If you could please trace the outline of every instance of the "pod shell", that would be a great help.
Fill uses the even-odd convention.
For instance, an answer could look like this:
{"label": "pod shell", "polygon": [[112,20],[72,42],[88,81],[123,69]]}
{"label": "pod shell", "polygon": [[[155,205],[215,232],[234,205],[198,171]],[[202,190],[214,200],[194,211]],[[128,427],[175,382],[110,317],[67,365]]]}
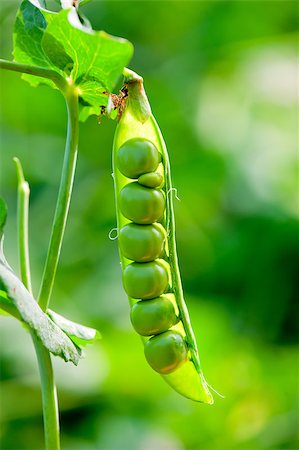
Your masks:
{"label": "pod shell", "polygon": [[[116,162],[119,149],[122,145],[130,139],[139,137],[141,136],[153,142],[156,147],[163,156],[163,173],[165,180],[165,192],[169,192],[171,188],[171,183],[167,150],[162,134],[157,123],[151,114],[148,102],[146,100],[142,105],[148,108],[138,108],[141,115],[137,112],[136,103],[139,104],[140,95],[145,95],[142,83],[132,84],[133,90],[130,82],[127,86],[131,92],[134,90],[134,94],[130,95],[127,100],[127,104],[116,131],[114,140],[113,161],[113,168],[115,188],[115,196],[117,208],[117,212],[118,230],[129,222],[121,213],[120,202],[120,190],[128,183],[128,179],[119,171]],[[185,363],[180,365],[175,371],[167,374],[161,374],[164,380],[174,389],[183,396],[192,400],[209,404],[213,404],[213,397],[206,382],[200,367],[192,360],[188,358]],[[183,313],[187,321],[189,320],[184,299],[181,297],[181,303],[179,307],[180,313]],[[173,328],[186,338],[184,326],[182,322],[178,322]],[[120,254],[123,269],[129,264],[129,260]],[[131,307],[135,304],[136,300],[129,295],[128,297]],[[140,336],[145,346],[149,338]],[[171,207],[171,199],[167,198],[167,202]],[[194,340],[192,344],[196,347]],[[174,226],[171,231],[174,233]],[[162,169],[159,165],[158,170]]]}

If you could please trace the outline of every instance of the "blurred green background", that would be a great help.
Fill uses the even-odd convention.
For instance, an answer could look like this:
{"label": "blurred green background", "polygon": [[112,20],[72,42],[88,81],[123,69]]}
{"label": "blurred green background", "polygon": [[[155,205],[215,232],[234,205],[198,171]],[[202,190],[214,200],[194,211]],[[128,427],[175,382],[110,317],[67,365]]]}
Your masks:
{"label": "blurred green background", "polygon": [[[140,341],[130,326],[128,303],[122,288],[117,244],[108,239],[109,231],[116,225],[111,168],[111,149],[115,123],[104,119],[99,127],[95,117],[81,125],[78,167],[69,219],[53,297],[52,308],[68,317],[99,329],[103,336],[102,341],[86,350],[86,357],[77,368],[56,358],[54,362],[60,399],[62,444],[64,450],[148,450],[299,449],[296,432],[298,425],[298,356],[296,342],[299,246],[298,227],[297,133],[298,3],[287,1],[94,1],[84,8],[94,27],[131,40],[136,48],[130,67],[144,76],[147,93],[169,148],[174,183],[181,201],[176,203],[178,249],[184,288],[199,346],[204,372],[209,383],[226,396],[224,400],[217,397],[214,407],[193,403],[177,395],[146,365]],[[45,258],[62,162],[66,127],[66,113],[63,97],[46,87],[31,88],[16,74],[2,72],[1,80],[1,192],[10,207],[5,244],[6,255],[12,266],[17,269],[16,216],[16,177],[12,161],[14,155],[20,158],[31,187],[30,240],[34,288],[37,293]],[[1,449],[41,449],[43,436],[40,395],[36,361],[29,334],[10,318],[1,317],[1,359]],[[18,2],[1,0],[1,57],[11,59],[13,21]]]}

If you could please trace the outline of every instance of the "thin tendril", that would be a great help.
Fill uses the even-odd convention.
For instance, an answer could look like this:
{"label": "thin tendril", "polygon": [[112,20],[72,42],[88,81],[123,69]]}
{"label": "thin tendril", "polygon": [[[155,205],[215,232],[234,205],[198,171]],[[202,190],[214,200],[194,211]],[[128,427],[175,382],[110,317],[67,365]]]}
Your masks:
{"label": "thin tendril", "polygon": [[207,383],[206,379],[205,381],[206,383],[209,388],[214,392],[221,398],[223,399],[226,397],[222,394],[221,394],[208,383]]}
{"label": "thin tendril", "polygon": [[182,200],[178,197],[177,192],[177,188],[171,187],[173,188],[171,188],[167,191],[166,195],[167,197],[170,193],[174,192],[175,194],[175,198],[179,201],[180,201]]}
{"label": "thin tendril", "polygon": [[[118,239],[118,228],[112,228],[109,233],[108,236],[111,241],[113,241],[117,239]],[[111,235],[116,231],[116,235],[115,236]]]}

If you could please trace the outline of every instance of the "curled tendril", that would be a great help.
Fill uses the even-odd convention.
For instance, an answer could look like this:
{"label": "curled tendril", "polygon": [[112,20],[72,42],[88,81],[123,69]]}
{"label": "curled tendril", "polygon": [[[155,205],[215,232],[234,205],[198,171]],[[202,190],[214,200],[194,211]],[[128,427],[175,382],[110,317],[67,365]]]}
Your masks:
{"label": "curled tendril", "polygon": [[177,194],[177,189],[173,187],[171,188],[167,191],[166,196],[168,196],[171,192],[175,192],[175,198],[179,201],[181,201]]}
{"label": "curled tendril", "polygon": [[[118,228],[112,228],[109,233],[108,236],[111,241],[113,241],[117,239],[118,239]],[[116,232],[116,233],[113,237],[113,233]]]}

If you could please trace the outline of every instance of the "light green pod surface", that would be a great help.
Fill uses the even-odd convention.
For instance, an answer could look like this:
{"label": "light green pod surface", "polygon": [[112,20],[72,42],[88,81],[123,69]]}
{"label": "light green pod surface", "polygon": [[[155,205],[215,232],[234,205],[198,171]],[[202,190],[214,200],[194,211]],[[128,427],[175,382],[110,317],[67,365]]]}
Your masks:
{"label": "light green pod surface", "polygon": [[[167,242],[165,243],[166,251],[169,256],[169,278],[179,315],[181,320],[171,328],[175,332],[179,332],[186,342],[188,350],[187,361],[183,362],[177,369],[170,373],[161,375],[168,384],[179,393],[189,399],[213,405],[213,398],[202,372],[198,356],[196,343],[186,305],[183,296],[175,245],[175,227],[171,192],[172,188],[170,174],[170,170],[167,149],[160,130],[150,110],[144,91],[141,78],[137,78],[138,83],[128,82],[126,86],[128,90],[128,97],[126,106],[116,130],[113,147],[113,171],[118,231],[130,221],[121,213],[120,204],[120,192],[131,180],[124,176],[117,167],[117,154],[120,147],[130,139],[141,138],[147,139],[152,142],[161,154],[161,158],[163,163],[162,174],[164,181],[163,189],[166,201],[166,208],[164,216],[161,220],[161,224],[165,229],[169,230]],[[131,262],[120,252],[121,263],[123,272]],[[136,299],[128,296],[131,307],[136,303]],[[149,338],[141,336],[145,345]],[[139,105],[138,97],[140,91],[141,96]],[[133,76],[139,77],[134,73]]]}

